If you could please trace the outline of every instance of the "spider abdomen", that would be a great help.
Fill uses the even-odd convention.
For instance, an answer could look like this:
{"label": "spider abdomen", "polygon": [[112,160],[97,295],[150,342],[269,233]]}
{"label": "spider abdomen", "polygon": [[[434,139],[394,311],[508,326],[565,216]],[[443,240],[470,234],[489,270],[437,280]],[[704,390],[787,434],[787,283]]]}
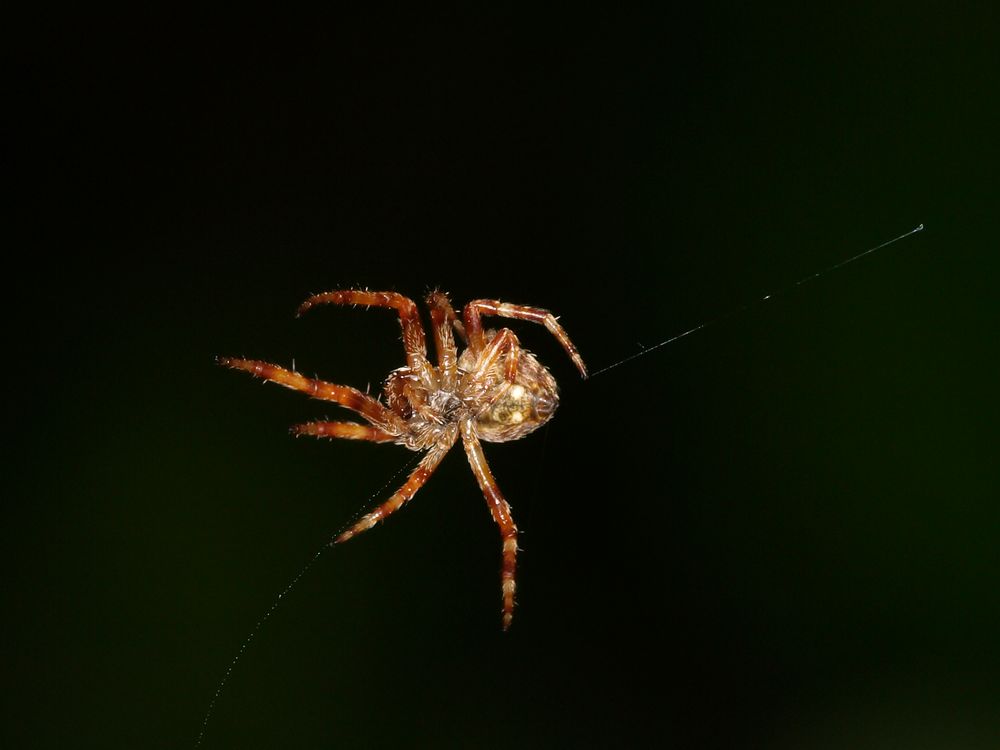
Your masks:
{"label": "spider abdomen", "polygon": [[485,400],[486,406],[479,412],[476,422],[478,432],[482,439],[491,442],[505,442],[521,438],[545,424],[553,417],[559,401],[558,388],[552,375],[527,351],[521,350],[518,357],[516,378],[513,384],[503,381],[501,373],[506,361],[499,362],[495,391]]}

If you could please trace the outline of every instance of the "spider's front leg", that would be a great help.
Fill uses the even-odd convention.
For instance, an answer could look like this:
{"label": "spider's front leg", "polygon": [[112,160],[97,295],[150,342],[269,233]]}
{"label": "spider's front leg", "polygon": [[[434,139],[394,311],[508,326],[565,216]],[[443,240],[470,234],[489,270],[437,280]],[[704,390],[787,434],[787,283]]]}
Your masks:
{"label": "spider's front leg", "polygon": [[434,378],[433,372],[427,359],[426,340],[424,331],[416,304],[409,298],[395,292],[380,292],[364,290],[336,290],[311,296],[300,305],[296,313],[299,317],[313,307],[324,304],[376,306],[395,309],[398,314],[403,334],[403,341],[408,367],[428,384],[432,383]]}
{"label": "spider's front leg", "polygon": [[464,447],[473,472],[488,504],[492,516],[500,530],[502,541],[502,556],[501,581],[503,605],[502,626],[504,631],[508,630],[512,622],[516,587],[515,579],[518,530],[512,518],[510,507],[498,487],[487,462],[472,420],[463,422],[461,428]]}
{"label": "spider's front leg", "polygon": [[217,357],[217,363],[228,368],[246,371],[254,376],[306,394],[314,398],[337,403],[361,415],[380,431],[397,435],[406,430],[401,418],[374,398],[354,388],[307,377],[299,373],[267,362],[239,358]]}
{"label": "spider's front leg", "polygon": [[446,391],[454,391],[457,375],[457,352],[453,332],[453,328],[464,338],[464,331],[446,295],[438,290],[428,294],[427,303],[431,318],[435,345],[438,355],[439,387]]}
{"label": "spider's front leg", "polygon": [[397,440],[397,436],[374,427],[352,422],[326,421],[314,421],[292,426],[289,431],[297,437],[305,435],[309,436],[369,441],[378,443],[393,442]]}

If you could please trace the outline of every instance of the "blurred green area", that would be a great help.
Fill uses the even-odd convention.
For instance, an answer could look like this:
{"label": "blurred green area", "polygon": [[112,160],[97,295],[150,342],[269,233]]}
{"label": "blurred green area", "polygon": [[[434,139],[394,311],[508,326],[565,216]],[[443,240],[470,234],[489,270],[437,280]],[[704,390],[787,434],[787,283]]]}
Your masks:
{"label": "blurred green area", "polygon": [[[291,440],[286,427],[336,410],[214,366],[216,354],[260,357],[363,388],[402,363],[396,322],[385,311],[323,310],[294,321],[294,307],[307,293],[355,284],[419,295],[440,285],[459,303],[489,295],[554,309],[595,371],[707,320],[707,329],[583,383],[545,332],[516,328],[563,384],[563,405],[550,426],[527,440],[486,450],[523,532],[518,613],[511,633],[499,633],[499,539],[459,450],[405,511],[371,534],[324,554],[258,632],[220,695],[203,747],[995,747],[999,739],[1000,509],[995,455],[997,123],[994,25],[933,7],[902,13],[881,4],[830,16],[755,11],[527,22],[511,12],[451,19],[191,26],[150,16],[134,19],[132,35],[95,45],[70,24],[51,30],[50,45],[17,47],[27,117],[14,161],[27,169],[13,239],[27,268],[12,279],[7,337],[20,386],[11,402],[7,516],[6,746],[188,747],[228,661],[289,581],[352,515],[381,495],[411,456],[399,447]],[[921,224],[923,233],[799,287],[793,282]],[[728,312],[778,291],[770,302],[725,319]]]}

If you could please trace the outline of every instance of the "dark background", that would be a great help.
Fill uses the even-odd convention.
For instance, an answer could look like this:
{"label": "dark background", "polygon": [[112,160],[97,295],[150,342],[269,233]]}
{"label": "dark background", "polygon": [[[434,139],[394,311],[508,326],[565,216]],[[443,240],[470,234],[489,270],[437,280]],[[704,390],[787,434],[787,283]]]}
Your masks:
{"label": "dark background", "polygon": [[[4,747],[192,747],[217,684],[246,635],[296,573],[411,457],[400,447],[290,439],[286,426],[338,410],[212,365],[215,354],[259,357],[363,388],[402,363],[397,324],[389,312],[325,309],[295,321],[293,309],[308,293],[359,285],[420,296],[439,285],[459,303],[487,295],[555,310],[594,371],[771,292],[784,294],[583,383],[544,330],[514,325],[563,385],[563,406],[549,426],[523,441],[486,448],[522,530],[519,605],[511,633],[500,633],[499,539],[460,449],[454,452],[411,505],[374,532],[324,554],[259,631],[219,697],[203,747],[995,747],[1000,740],[1000,518],[995,433],[998,158],[997,18],[943,4],[873,4],[828,14],[749,7],[593,17],[501,9],[473,14],[179,17],[170,13],[39,18],[10,25],[5,56],[13,73],[5,145],[9,188],[4,331],[9,390],[4,556]],[[801,286],[793,282],[922,224],[926,231]]]}

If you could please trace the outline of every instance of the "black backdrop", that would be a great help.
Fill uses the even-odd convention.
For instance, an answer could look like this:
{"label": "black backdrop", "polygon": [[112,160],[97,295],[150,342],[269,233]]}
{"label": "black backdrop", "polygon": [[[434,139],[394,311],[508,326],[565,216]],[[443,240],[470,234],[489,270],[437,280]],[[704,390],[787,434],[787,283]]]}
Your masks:
{"label": "black backdrop", "polygon": [[179,17],[169,13],[41,18],[11,24],[7,56],[14,73],[10,111],[5,335],[9,401],[3,644],[7,747],[192,747],[211,695],[242,640],[302,565],[410,459],[400,447],[290,439],[286,426],[337,410],[213,366],[215,354],[257,356],[363,388],[402,363],[397,324],[386,311],[322,310],[296,322],[291,313],[307,293],[360,284],[419,296],[441,286],[459,303],[484,295],[551,308],[596,370],[924,223],[926,231],[583,383],[544,331],[515,326],[562,383],[563,403],[551,425],[525,440],[486,449],[523,532],[518,612],[511,633],[499,632],[499,539],[460,450],[406,509],[374,532],[323,555],[266,623],[233,672],[208,727],[203,747],[988,747],[997,743],[1000,536],[994,420],[998,121],[996,19],[927,6],[877,4],[829,13],[750,8],[589,17],[503,10],[473,14]]}

